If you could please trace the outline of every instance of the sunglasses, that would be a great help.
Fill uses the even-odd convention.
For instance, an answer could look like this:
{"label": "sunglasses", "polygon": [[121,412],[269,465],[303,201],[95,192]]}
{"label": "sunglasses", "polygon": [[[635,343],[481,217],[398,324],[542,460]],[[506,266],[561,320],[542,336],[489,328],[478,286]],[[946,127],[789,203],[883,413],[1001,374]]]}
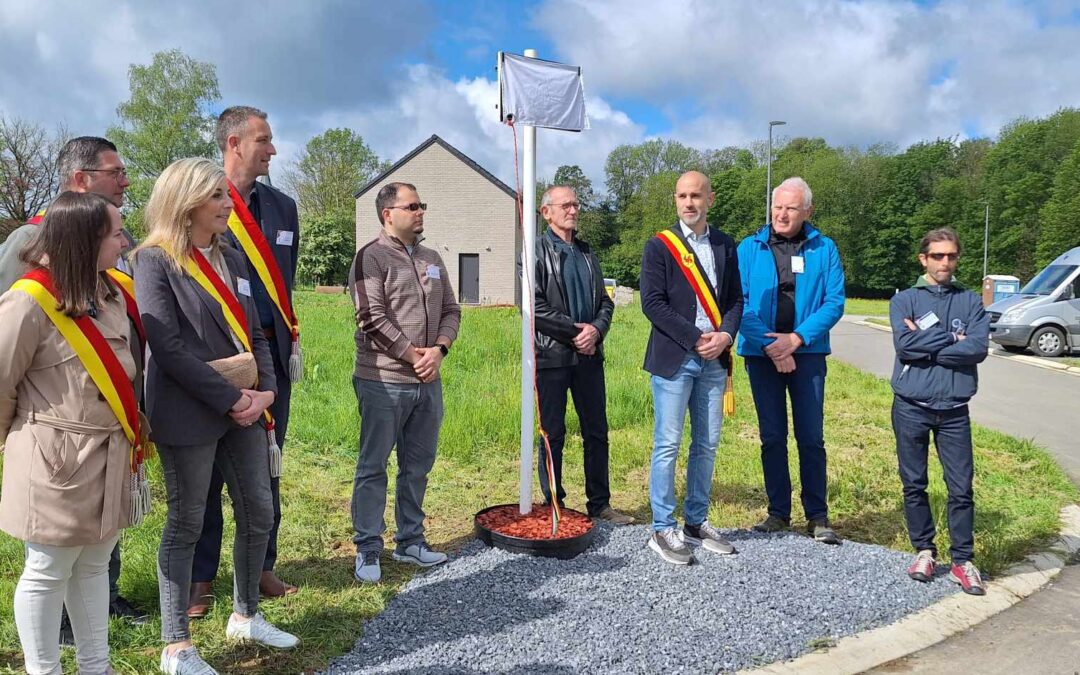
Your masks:
{"label": "sunglasses", "polygon": [[400,209],[407,210],[413,212],[420,210],[426,211],[428,204],[421,202],[414,202],[409,204],[389,206],[385,208],[396,209]]}
{"label": "sunglasses", "polygon": [[941,261],[947,258],[950,261],[956,261],[959,257],[959,253],[942,253],[937,252],[933,253],[924,254],[928,257],[936,261]]}

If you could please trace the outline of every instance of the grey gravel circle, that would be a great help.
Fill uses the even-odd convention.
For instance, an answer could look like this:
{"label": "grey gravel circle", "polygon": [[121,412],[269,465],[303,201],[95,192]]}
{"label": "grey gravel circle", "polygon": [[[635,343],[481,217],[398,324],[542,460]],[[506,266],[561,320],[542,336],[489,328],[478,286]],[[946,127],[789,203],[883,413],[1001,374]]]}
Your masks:
{"label": "grey gravel circle", "polygon": [[652,529],[645,526],[614,527],[599,522],[595,543],[588,551],[569,561],[512,554],[472,541],[444,565],[416,576],[379,614],[364,625],[364,633],[351,652],[331,662],[326,673],[407,673],[420,675],[482,673],[566,674],[588,672],[631,673],[714,673],[734,671],[799,656],[848,635],[891,623],[958,590],[940,569],[933,583],[912,582],[905,574],[910,554],[850,541],[832,547],[795,533],[766,535],[741,530],[724,532],[740,553],[727,557],[696,549],[697,564],[679,567],[666,563],[645,546]]}

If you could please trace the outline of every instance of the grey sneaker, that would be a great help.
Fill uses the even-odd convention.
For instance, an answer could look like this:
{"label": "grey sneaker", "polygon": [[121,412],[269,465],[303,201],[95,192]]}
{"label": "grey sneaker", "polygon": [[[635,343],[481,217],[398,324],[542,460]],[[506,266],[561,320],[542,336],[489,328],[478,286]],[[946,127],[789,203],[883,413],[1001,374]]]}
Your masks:
{"label": "grey sneaker", "polygon": [[787,531],[790,527],[790,521],[770,514],[762,521],[754,525],[752,529],[757,532],[768,533],[773,533]]}
{"label": "grey sneaker", "polygon": [[247,621],[238,621],[235,615],[231,616],[227,624],[226,633],[227,638],[241,642],[252,642],[280,649],[293,649],[299,642],[299,638],[276,627],[269,623],[262,615],[257,613]]}
{"label": "grey sneaker", "polygon": [[444,553],[433,551],[426,542],[421,542],[404,547],[398,545],[392,555],[394,560],[424,567],[431,567],[445,562],[449,559]]}
{"label": "grey sneaker", "polygon": [[829,523],[828,519],[810,519],[807,524],[807,533],[811,535],[815,540],[826,544],[835,545],[839,545],[842,541],[836,534]]}
{"label": "grey sneaker", "polygon": [[377,583],[381,580],[380,551],[363,551],[358,553],[355,564],[354,575],[357,580],[363,583]]}
{"label": "grey sneaker", "polygon": [[667,562],[677,565],[688,565],[696,562],[691,550],[679,537],[676,528],[669,528],[661,531],[654,531],[649,540],[648,546]]}
{"label": "grey sneaker", "polygon": [[170,655],[167,646],[162,652],[159,664],[160,671],[168,675],[219,675],[217,671],[207,664],[199,655],[195,647],[191,646],[174,652]]}
{"label": "grey sneaker", "polygon": [[707,550],[724,555],[736,554],[737,550],[732,544],[720,536],[719,532],[706,521],[696,526],[685,523],[682,533],[682,538],[685,543],[698,545]]}
{"label": "grey sneaker", "polygon": [[603,508],[594,518],[606,521],[618,526],[634,524],[635,520],[632,516],[619,512],[614,509],[610,505]]}

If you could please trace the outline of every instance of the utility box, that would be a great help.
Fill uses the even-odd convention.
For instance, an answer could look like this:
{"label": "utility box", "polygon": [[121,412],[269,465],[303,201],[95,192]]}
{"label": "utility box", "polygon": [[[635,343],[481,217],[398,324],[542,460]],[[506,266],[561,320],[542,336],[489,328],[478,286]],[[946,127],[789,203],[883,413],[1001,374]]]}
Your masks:
{"label": "utility box", "polygon": [[988,275],[983,279],[982,292],[982,300],[984,307],[988,306],[1002,299],[1018,293],[1020,289],[1020,282],[1019,278],[1009,275]]}

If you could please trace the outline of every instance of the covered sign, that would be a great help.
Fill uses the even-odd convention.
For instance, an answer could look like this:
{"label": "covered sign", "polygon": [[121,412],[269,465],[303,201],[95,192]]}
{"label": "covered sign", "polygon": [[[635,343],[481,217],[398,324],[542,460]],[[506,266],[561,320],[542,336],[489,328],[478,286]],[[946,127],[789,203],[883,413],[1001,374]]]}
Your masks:
{"label": "covered sign", "polygon": [[498,64],[500,100],[500,121],[512,120],[515,125],[520,124],[571,131],[579,131],[589,128],[580,67],[567,65],[535,58],[500,52]]}

